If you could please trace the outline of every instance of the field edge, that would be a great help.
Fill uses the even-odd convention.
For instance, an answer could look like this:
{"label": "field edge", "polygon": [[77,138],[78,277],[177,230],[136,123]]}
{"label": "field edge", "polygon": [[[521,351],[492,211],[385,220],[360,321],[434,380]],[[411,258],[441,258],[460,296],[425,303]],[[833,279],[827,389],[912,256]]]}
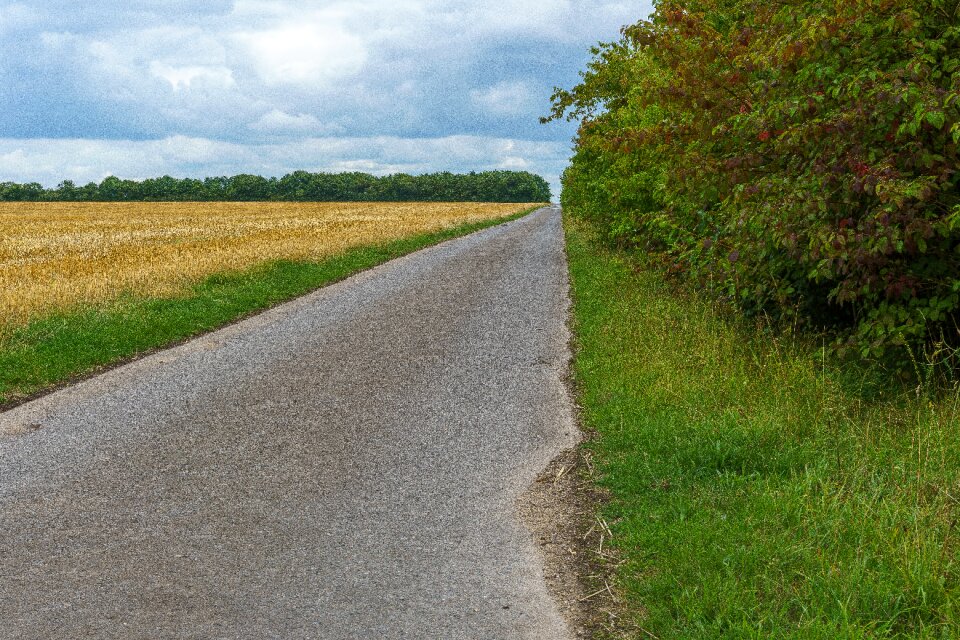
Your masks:
{"label": "field edge", "polygon": [[235,323],[389,261],[441,243],[522,218],[548,205],[542,204],[502,217],[464,224],[438,231],[418,234],[386,243],[359,246],[319,261],[267,260],[242,271],[211,274],[191,287],[187,294],[168,298],[126,298],[102,304],[41,317],[14,331],[0,346],[0,413],[88,378]]}

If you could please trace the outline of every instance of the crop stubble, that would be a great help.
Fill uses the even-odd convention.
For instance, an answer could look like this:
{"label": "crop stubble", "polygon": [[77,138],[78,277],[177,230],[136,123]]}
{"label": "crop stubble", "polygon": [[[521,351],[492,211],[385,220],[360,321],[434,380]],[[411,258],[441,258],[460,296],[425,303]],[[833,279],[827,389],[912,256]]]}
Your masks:
{"label": "crop stubble", "polygon": [[359,245],[375,244],[464,224],[507,216],[530,206],[526,204],[472,203],[150,203],[0,203],[0,335],[39,316],[84,305],[103,303],[127,294],[139,296],[171,296],[210,274],[243,270],[262,262],[279,259],[312,260],[330,256]]}

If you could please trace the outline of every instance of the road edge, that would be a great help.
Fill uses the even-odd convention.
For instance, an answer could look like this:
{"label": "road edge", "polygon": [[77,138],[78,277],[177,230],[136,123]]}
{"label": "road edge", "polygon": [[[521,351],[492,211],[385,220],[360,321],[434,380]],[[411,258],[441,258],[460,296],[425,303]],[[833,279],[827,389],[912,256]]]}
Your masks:
{"label": "road edge", "polygon": [[[42,388],[0,403],[0,415],[17,408],[117,369],[139,361],[156,354],[171,350],[274,310],[311,294],[392,262],[444,244],[516,222],[552,205],[546,205],[527,209],[503,218],[464,225],[427,235],[439,235],[448,232],[454,235],[427,242],[415,250],[400,254],[383,261],[370,264],[358,269],[347,272],[298,295],[280,300],[266,306],[237,315],[228,322],[204,329],[175,340],[119,358],[62,379]],[[371,248],[376,245],[369,245],[355,248],[361,250]]]}

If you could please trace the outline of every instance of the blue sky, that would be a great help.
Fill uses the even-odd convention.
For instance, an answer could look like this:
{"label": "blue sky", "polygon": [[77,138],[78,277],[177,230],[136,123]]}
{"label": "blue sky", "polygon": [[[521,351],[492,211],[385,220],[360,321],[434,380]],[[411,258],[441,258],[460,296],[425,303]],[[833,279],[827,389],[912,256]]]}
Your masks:
{"label": "blue sky", "polygon": [[495,2],[414,0],[402,1],[124,0],[87,4],[64,0],[4,3],[0,2],[0,181],[38,181],[50,187],[67,178],[81,184],[111,175],[137,179],[165,174],[196,177],[241,173],[280,175],[293,170],[328,171],[360,170],[375,173],[523,169],[548,177],[557,192],[558,176],[568,160],[574,127],[570,124],[539,125],[537,118],[547,112],[553,86],[572,87],[590,57],[591,45],[616,38],[620,27],[650,14],[650,2],[527,0]]}

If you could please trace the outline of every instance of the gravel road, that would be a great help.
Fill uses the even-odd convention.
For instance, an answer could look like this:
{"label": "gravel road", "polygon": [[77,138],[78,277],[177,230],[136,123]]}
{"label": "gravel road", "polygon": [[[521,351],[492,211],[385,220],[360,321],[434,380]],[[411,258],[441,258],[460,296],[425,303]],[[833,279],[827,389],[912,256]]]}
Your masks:
{"label": "gravel road", "polygon": [[163,638],[563,639],[573,637],[546,589],[535,544],[516,516],[515,501],[549,461],[578,438],[562,377],[568,360],[567,277],[559,210],[549,207],[522,219],[412,254],[168,351],[164,351],[0,414],[0,639]]}

